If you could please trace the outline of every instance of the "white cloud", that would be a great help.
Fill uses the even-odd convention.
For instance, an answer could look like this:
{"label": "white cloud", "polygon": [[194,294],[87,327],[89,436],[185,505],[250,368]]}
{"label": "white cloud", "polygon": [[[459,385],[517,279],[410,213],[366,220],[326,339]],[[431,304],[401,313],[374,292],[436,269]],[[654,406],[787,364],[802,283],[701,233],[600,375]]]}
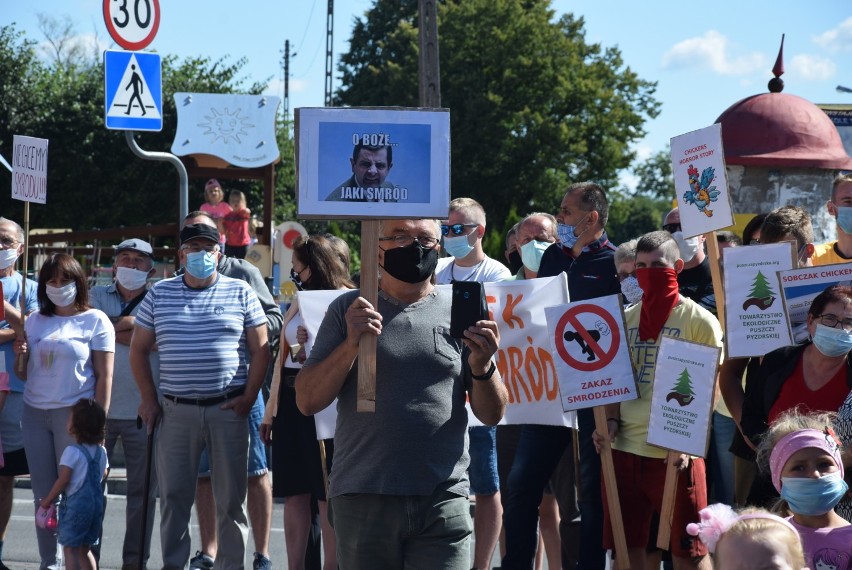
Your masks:
{"label": "white cloud", "polygon": [[806,81],[822,81],[827,80],[833,77],[836,70],[836,66],[830,59],[803,54],[794,56],[791,61],[788,68],[791,75],[802,79]]}
{"label": "white cloud", "polygon": [[767,58],[761,53],[757,52],[740,55],[733,55],[730,42],[725,36],[714,30],[708,30],[703,36],[695,37],[684,40],[676,44],[663,55],[663,67],[667,69],[690,68],[698,70],[709,69],[718,74],[732,76],[748,75],[768,68]]}
{"label": "white cloud", "polygon": [[823,33],[818,36],[813,37],[814,42],[824,48],[833,53],[848,52],[852,51],[852,16],[843,21],[838,26]]}

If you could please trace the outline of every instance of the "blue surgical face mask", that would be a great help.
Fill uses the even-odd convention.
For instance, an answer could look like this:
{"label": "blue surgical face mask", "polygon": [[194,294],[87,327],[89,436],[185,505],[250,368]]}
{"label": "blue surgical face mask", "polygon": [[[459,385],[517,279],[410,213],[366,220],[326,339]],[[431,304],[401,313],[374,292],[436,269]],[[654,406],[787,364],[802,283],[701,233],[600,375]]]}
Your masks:
{"label": "blue surgical face mask", "polygon": [[186,254],[186,270],[189,274],[198,279],[206,279],[212,275],[216,268],[216,256],[215,252],[198,251]]}
{"label": "blue surgical face mask", "polygon": [[812,340],[817,349],[824,355],[828,357],[837,357],[847,354],[852,348],[852,334],[841,329],[829,327],[817,322],[815,333]]}
{"label": "blue surgical face mask", "polygon": [[837,503],[842,499],[848,489],[848,485],[842,480],[839,471],[815,478],[782,477],[781,497],[787,502],[792,513],[808,516],[815,516],[824,514],[832,510]]}
{"label": "blue surgical face mask", "polygon": [[541,241],[533,240],[520,247],[523,265],[531,271],[538,272],[543,254],[553,243]]}
{"label": "blue surgical face mask", "polygon": [[837,214],[836,219],[838,227],[845,233],[852,234],[852,207],[842,206],[837,206]]}
{"label": "blue surgical face mask", "polygon": [[642,298],[643,294],[643,290],[639,284],[638,280],[635,276],[631,275],[622,280],[620,284],[622,293],[630,304],[638,303]]}
{"label": "blue surgical face mask", "polygon": [[466,257],[474,248],[469,242],[469,235],[454,237],[444,236],[444,248],[453,258],[460,259]]}

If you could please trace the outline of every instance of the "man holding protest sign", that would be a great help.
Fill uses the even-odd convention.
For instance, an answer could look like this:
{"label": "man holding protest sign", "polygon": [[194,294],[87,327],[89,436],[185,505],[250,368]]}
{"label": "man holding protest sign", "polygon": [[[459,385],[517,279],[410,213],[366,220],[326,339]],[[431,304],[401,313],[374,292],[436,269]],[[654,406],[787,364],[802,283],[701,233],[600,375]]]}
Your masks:
{"label": "man holding protest sign", "polygon": [[[594,434],[595,445],[599,447],[607,436],[613,443],[613,458],[621,508],[626,534],[631,568],[644,568],[648,557],[647,548],[653,514],[661,510],[666,467],[667,450],[646,444],[651,410],[651,399],[658,349],[663,334],[711,346],[721,347],[722,331],[717,319],[708,311],[693,301],[679,294],[677,276],[685,267],[677,244],[668,231],[655,231],[641,237],[636,248],[636,274],[644,293],[642,301],[628,308],[625,313],[631,355],[637,372],[640,398],[606,406],[608,435]],[[710,568],[706,546],[686,533],[686,524],[699,519],[698,511],[707,505],[704,459],[678,455],[676,465],[681,472],[677,482],[672,530],[671,550],[675,569]],[[613,548],[613,539],[608,510],[604,510],[604,547]]]}
{"label": "man holding protest sign", "polygon": [[684,262],[684,269],[678,275],[678,282],[680,294],[698,303],[713,314],[717,312],[709,260],[704,249],[704,236],[700,235],[685,239],[682,228],[679,209],[675,207],[666,214],[662,228],[671,233],[679,249],[680,257]]}
{"label": "man holding protest sign", "polygon": [[[608,217],[608,202],[603,188],[591,182],[574,183],[567,189],[556,217],[559,242],[550,246],[542,255],[537,277],[548,277],[566,273],[571,302],[621,293],[613,256],[616,248],[609,242],[604,228]],[[530,568],[535,555],[538,508],[546,484],[571,440],[571,430],[558,426],[525,425],[522,430],[517,453],[509,477],[504,517],[507,553],[502,562],[504,568]],[[579,553],[578,567],[593,570],[605,567],[605,552],[601,544],[603,518],[600,485],[600,460],[593,447],[594,418],[592,409],[578,410],[580,463],[580,498],[578,504],[581,515],[579,542],[582,546]],[[562,512],[563,528],[574,518],[575,512]],[[562,532],[563,552],[570,537],[568,532]],[[559,502],[564,505],[574,500],[564,496]]]}
{"label": "man holding protest sign", "polygon": [[829,242],[817,245],[813,257],[813,265],[823,265],[843,263],[852,261],[852,174],[847,173],[836,176],[833,182],[831,199],[826,206],[830,215],[835,218],[837,234],[838,239],[833,242]]}
{"label": "man holding protest sign", "polygon": [[[297,406],[304,415],[317,413],[338,398],[334,467],[330,477],[329,508],[336,535],[340,568],[469,568],[469,539],[471,531],[466,470],[468,466],[466,398],[477,418],[487,425],[495,425],[502,418],[507,400],[506,391],[492,358],[500,344],[496,322],[483,320],[464,331],[465,339],[449,337],[451,294],[437,290],[431,282],[438,258],[439,225],[434,220],[384,220],[379,227],[378,265],[381,269],[377,307],[355,292],[340,295],[329,307],[310,355],[296,379]],[[356,412],[359,342],[364,334],[377,336],[375,414]]]}
{"label": "man holding protest sign", "polygon": [[[4,465],[0,470],[0,558],[2,558],[3,542],[12,512],[15,476],[26,475],[29,470],[23,443],[21,423],[24,384],[15,371],[14,342],[19,335],[23,338],[23,319],[20,311],[23,280],[21,274],[15,271],[16,262],[24,251],[24,231],[19,224],[9,219],[0,217],[0,282],[2,286],[5,320],[0,320],[0,369],[9,375],[9,390],[0,415],[0,438],[2,442]],[[27,315],[38,310],[37,284],[34,279],[25,280],[26,286],[24,297]],[[7,568],[0,560],[0,570]]]}

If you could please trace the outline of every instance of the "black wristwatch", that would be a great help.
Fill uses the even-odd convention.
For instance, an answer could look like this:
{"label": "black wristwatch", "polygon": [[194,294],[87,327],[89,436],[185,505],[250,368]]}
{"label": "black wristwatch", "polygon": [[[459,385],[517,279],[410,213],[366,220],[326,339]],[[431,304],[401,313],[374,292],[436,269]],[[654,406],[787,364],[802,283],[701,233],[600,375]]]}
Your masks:
{"label": "black wristwatch", "polygon": [[496,363],[492,360],[490,362],[490,366],[487,370],[483,375],[476,375],[471,372],[471,377],[475,380],[482,381],[486,381],[491,379],[494,374],[496,370]]}

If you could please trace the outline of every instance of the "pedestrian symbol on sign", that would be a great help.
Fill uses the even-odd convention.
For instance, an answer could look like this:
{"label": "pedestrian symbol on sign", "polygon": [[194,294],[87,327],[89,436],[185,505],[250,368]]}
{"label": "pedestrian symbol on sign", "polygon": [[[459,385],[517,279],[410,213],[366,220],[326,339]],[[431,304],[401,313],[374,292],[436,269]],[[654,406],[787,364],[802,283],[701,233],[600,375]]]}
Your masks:
{"label": "pedestrian symbol on sign", "polygon": [[105,90],[106,126],[111,129],[150,130],[158,131],[162,129],[162,100],[160,66],[160,55],[141,52],[123,52],[108,50],[105,54]]}

